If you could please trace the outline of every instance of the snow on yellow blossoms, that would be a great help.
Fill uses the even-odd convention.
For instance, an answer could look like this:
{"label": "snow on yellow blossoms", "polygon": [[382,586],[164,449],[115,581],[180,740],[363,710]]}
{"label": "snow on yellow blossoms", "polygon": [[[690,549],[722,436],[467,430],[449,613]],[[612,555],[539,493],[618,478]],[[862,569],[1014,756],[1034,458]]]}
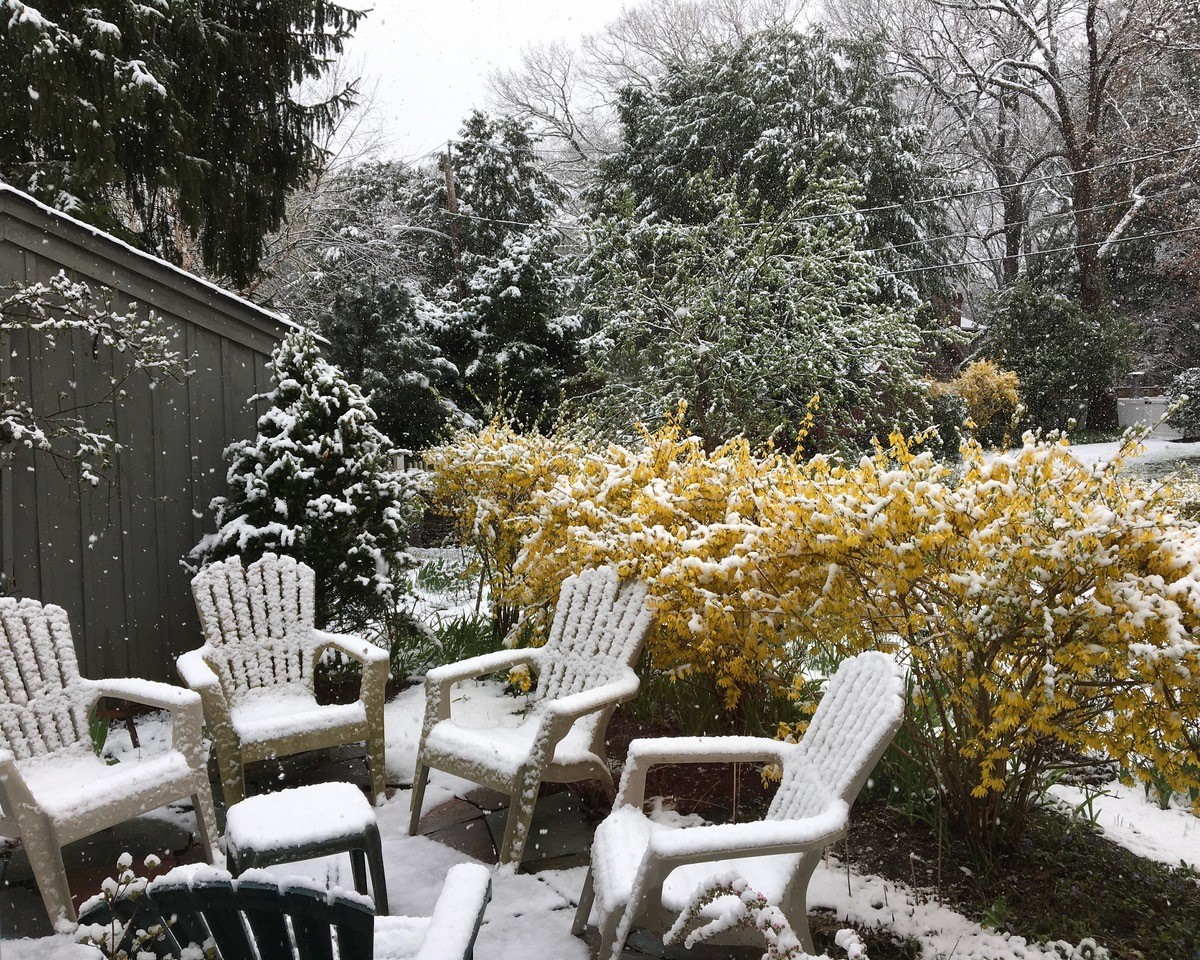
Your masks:
{"label": "snow on yellow blossoms", "polygon": [[954,823],[991,835],[999,824],[1020,824],[1038,794],[1041,774],[1068,753],[1104,752],[1139,776],[1153,775],[1177,789],[1200,786],[1200,578],[1200,531],[1173,511],[1166,492],[1130,480],[1117,461],[1098,468],[1074,459],[1065,440],[1026,439],[1021,449],[991,456],[969,443],[957,468],[942,464],[898,435],[858,463],[754,451],[738,439],[710,452],[671,421],[638,444],[589,450],[554,437],[521,437],[493,426],[440,449],[431,458],[445,504],[458,504],[460,529],[500,555],[508,572],[495,586],[504,602],[528,610],[532,626],[543,622],[563,577],[586,566],[609,563],[650,583],[657,620],[648,648],[655,667],[709,677],[732,710],[743,696],[789,688],[780,666],[820,655],[821,662],[865,648],[891,649],[908,665],[914,682],[907,737]]}

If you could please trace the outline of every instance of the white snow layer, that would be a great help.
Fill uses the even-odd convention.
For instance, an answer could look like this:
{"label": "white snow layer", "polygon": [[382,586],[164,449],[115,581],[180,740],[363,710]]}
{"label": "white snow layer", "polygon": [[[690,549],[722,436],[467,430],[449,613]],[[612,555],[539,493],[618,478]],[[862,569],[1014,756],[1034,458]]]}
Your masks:
{"label": "white snow layer", "polygon": [[[809,893],[809,908],[834,908],[840,925],[865,931],[880,923],[901,936],[912,936],[922,944],[922,960],[1060,960],[1078,957],[1078,944],[1038,945],[986,928],[933,901],[928,893],[849,870],[832,857],[815,871]],[[536,874],[492,873],[493,899],[486,909],[476,951],[477,960],[510,960],[519,944],[520,960],[590,960],[586,944],[569,933],[574,907],[584,881],[583,867]],[[409,793],[403,789],[376,810],[383,842],[389,898],[394,913],[430,917],[450,867],[472,859],[428,837],[407,837]],[[1099,824],[1113,840],[1143,855],[1177,865],[1180,859],[1200,867],[1200,820],[1183,810],[1160,811],[1139,789],[1113,786],[1095,802]],[[386,707],[388,781],[408,783],[411,779],[424,705],[424,692],[419,684],[404,691]],[[59,936],[30,940],[4,940],[3,960],[94,960],[99,954]],[[520,703],[502,695],[497,684],[481,684],[460,704],[463,721],[485,726],[505,719],[512,724]],[[342,855],[269,869],[273,875],[302,875],[353,889],[349,858]],[[426,810],[473,789],[475,785],[434,770],[424,804]],[[166,747],[168,720],[137,722],[143,746]],[[128,751],[123,732],[114,728],[110,749],[119,756]],[[393,924],[383,937],[405,941],[404,924]],[[1079,803],[1069,787],[1055,788],[1065,803]],[[420,937],[419,927],[408,936]]]}

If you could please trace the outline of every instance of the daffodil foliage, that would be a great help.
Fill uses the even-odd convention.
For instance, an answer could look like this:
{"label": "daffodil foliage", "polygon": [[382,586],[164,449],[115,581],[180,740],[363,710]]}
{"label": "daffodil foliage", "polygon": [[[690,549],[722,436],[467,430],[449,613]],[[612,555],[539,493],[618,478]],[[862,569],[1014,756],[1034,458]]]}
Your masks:
{"label": "daffodil foliage", "polygon": [[524,437],[492,428],[440,449],[433,461],[442,495],[468,505],[463,529],[511,563],[501,588],[506,602],[525,609],[531,627],[543,623],[563,576],[603,562],[650,583],[657,617],[648,650],[656,668],[711,678],[733,712],[742,698],[789,687],[782,663],[823,662],[867,648],[892,650],[909,667],[913,683],[906,740],[931,779],[947,820],[987,846],[1018,836],[1049,771],[1071,757],[1099,753],[1118,759],[1132,776],[1159,778],[1177,790],[1200,786],[1200,644],[1193,638],[1200,619],[1200,528],[1174,513],[1167,489],[1146,487],[1121,472],[1128,448],[1103,467],[1086,466],[1073,457],[1067,439],[1026,436],[1022,448],[991,456],[972,443],[964,446],[962,464],[952,469],[898,435],[856,463],[755,450],[738,439],[709,452],[675,420],[633,445],[588,450],[543,436]]}

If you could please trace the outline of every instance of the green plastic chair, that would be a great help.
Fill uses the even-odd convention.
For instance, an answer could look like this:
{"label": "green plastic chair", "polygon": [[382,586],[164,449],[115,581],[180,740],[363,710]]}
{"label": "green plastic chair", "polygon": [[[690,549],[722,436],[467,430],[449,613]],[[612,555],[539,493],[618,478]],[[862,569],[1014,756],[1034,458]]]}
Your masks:
{"label": "green plastic chair", "polygon": [[340,890],[329,891],[300,877],[281,880],[261,870],[249,871],[236,879],[216,868],[184,866],[150,882],[140,895],[110,903],[97,896],[83,906],[80,923],[114,930],[112,940],[128,951],[133,947],[134,931],[165,926],[162,937],[139,946],[142,954],[162,959],[180,957],[190,945],[211,949],[214,960],[378,960],[470,960],[491,888],[490,872],[480,864],[461,864],[451,868],[431,918],[377,917],[368,898]]}

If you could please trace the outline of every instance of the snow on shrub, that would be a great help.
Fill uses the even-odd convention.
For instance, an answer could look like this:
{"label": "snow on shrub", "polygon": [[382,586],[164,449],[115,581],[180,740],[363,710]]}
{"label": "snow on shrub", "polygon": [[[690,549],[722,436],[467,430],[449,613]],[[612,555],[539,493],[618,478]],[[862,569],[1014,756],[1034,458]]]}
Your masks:
{"label": "snow on shrub", "polygon": [[[732,711],[742,697],[787,689],[781,664],[820,654],[820,662],[870,648],[894,650],[908,665],[917,687],[906,732],[951,822],[986,846],[1020,836],[1047,772],[1065,751],[1108,753],[1139,778],[1162,777],[1176,789],[1194,786],[1200,763],[1200,648],[1192,637],[1200,619],[1200,536],[1195,525],[1178,517],[1161,489],[1148,490],[1121,473],[1130,444],[1106,466],[1085,467],[1072,456],[1066,440],[1025,436],[1023,448],[988,458],[977,444],[964,444],[962,466],[951,469],[898,436],[857,463],[753,451],[739,439],[710,452],[670,421],[635,447],[611,446],[574,456],[551,438],[508,437],[506,472],[487,457],[475,482],[473,528],[498,530],[521,543],[503,594],[535,628],[545,623],[563,577],[586,566],[608,563],[649,583],[657,617],[647,648],[656,668],[712,679]],[[464,489],[480,449],[467,445],[459,456],[448,446],[438,456]]]}
{"label": "snow on shrub", "polygon": [[479,430],[463,429],[447,444],[427,450],[422,456],[433,477],[431,500],[433,511],[454,518],[456,536],[478,559],[480,575],[490,591],[493,607],[493,626],[497,636],[504,636],[516,622],[516,611],[508,601],[513,588],[513,567],[522,543],[518,520],[527,512],[534,493],[547,489],[559,476],[572,470],[583,450],[578,444],[560,437],[546,436],[535,430],[519,434],[510,422],[497,416]]}
{"label": "snow on shrub", "polygon": [[216,513],[217,531],[204,537],[190,555],[202,565],[237,554],[248,564],[269,551],[294,556],[316,570],[318,620],[356,626],[369,617],[388,613],[406,583],[402,573],[412,565],[406,549],[407,533],[418,512],[416,501],[418,479],[393,468],[394,450],[389,440],[374,427],[375,415],[361,390],[321,357],[311,332],[296,332],[281,342],[268,366],[276,388],[250,400],[265,400],[271,407],[259,418],[256,438],[234,443],[227,448],[229,496],[215,498],[209,507]]}
{"label": "snow on shrub", "polygon": [[[688,950],[698,944],[732,930],[756,930],[762,936],[767,949],[761,960],[829,960],[828,955],[812,956],[805,951],[782,910],[750,887],[736,871],[726,871],[699,884],[687,905],[663,939],[668,946],[682,942]],[[844,950],[848,960],[869,960],[865,946],[856,931],[842,928],[835,935],[835,943]],[[711,920],[705,913],[705,907],[721,906],[721,913]]]}
{"label": "snow on shrub", "polygon": [[931,383],[930,392],[932,396],[951,395],[960,398],[965,405],[972,436],[985,446],[1005,445],[1005,438],[1020,400],[1018,377],[1016,373],[1001,368],[991,360],[979,360],[971,363],[956,377],[947,383]]}
{"label": "snow on shrub", "polygon": [[1169,421],[1187,438],[1200,437],[1200,367],[1193,367],[1182,371],[1173,378],[1167,395],[1172,405],[1179,404],[1180,408],[1170,414]]}

